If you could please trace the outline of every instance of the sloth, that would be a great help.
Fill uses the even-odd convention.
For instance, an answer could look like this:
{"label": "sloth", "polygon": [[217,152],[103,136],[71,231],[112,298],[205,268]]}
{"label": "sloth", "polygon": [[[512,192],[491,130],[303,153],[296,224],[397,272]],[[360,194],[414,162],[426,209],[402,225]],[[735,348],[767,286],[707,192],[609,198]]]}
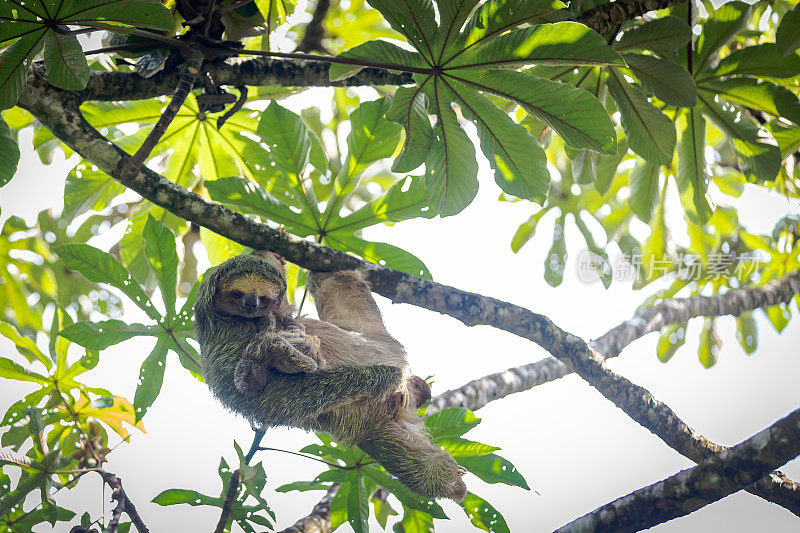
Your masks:
{"label": "sloth", "polygon": [[430,388],[424,380],[410,374],[403,346],[388,333],[367,283],[357,271],[311,272],[306,282],[314,298],[320,320],[305,317],[293,318],[294,310],[286,298],[286,282],[282,261],[272,253],[261,253],[237,256],[208,271],[200,284],[195,309],[196,331],[201,350],[201,364],[206,383],[223,405],[262,426],[289,426],[328,434],[343,444],[359,446],[415,493],[431,498],[448,498],[461,502],[467,491],[461,477],[466,471],[446,452],[433,444],[416,409],[430,399]]}

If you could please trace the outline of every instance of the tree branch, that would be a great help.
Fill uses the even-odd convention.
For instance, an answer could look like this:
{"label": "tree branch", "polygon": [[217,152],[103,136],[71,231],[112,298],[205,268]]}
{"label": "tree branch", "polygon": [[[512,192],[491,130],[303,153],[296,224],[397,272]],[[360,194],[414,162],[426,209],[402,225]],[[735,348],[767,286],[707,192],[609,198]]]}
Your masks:
{"label": "tree branch", "polygon": [[641,16],[650,11],[662,9],[685,2],[687,0],[616,0],[586,11],[579,16],[575,20],[591,28],[601,34],[611,31],[614,27]]}
{"label": "tree branch", "polygon": [[135,506],[128,497],[123,488],[121,479],[117,476],[109,472],[99,471],[104,481],[112,490],[112,498],[118,502],[116,507],[112,511],[112,517],[105,529],[106,532],[112,533],[116,533],[119,520],[123,512],[127,514],[133,524],[139,533],[146,533],[150,532],[143,522]]}
{"label": "tree branch", "polygon": [[674,299],[667,299],[657,305],[637,311],[632,318],[619,325],[592,342],[592,346],[599,351],[607,358],[617,356],[628,344],[649,333],[657,331],[672,323],[685,322],[692,318],[730,315],[737,316],[748,311],[788,302],[800,292],[800,269],[770,282],[762,286],[734,289],[722,294]]}
{"label": "tree branch", "polygon": [[[227,487],[219,520],[215,528],[214,533],[223,533],[228,524],[233,507],[238,493],[238,489],[241,482],[240,468],[233,471]],[[265,434],[265,430],[261,429],[257,429],[250,447],[244,458],[246,464],[249,462],[258,450],[261,442]]]}
{"label": "tree branch", "polygon": [[[533,341],[565,363],[570,364],[580,376],[639,423],[651,431],[680,453],[699,463],[722,449],[687,426],[668,406],[654,399],[648,391],[606,368],[602,357],[583,340],[559,328],[545,316],[500,300],[461,290],[373,264],[271,228],[188,191],[146,168],[129,168],[131,158],[89,125],[78,109],[79,100],[70,93],[44,85],[40,87],[28,86],[19,104],[32,113],[59,138],[86,159],[150,201],[189,221],[205,227],[223,236],[251,247],[280,253],[287,260],[307,269],[325,271],[349,269],[360,269],[376,292],[396,302],[407,303],[451,316],[470,326],[481,324],[492,326]],[[799,493],[765,477],[753,492],[770,500],[788,502],[787,509],[800,516]]]}
{"label": "tree branch", "polygon": [[338,491],[339,484],[333,484],[319,502],[313,508],[310,514],[300,519],[296,523],[278,533],[330,533],[330,506],[333,499]]}
{"label": "tree branch", "polygon": [[784,464],[800,455],[800,408],[779,421],[743,442],[704,461],[696,466],[682,471],[662,481],[643,488],[598,508],[590,513],[558,529],[557,533],[633,532],[642,530],[695,511],[730,494],[752,483],[771,470]]}

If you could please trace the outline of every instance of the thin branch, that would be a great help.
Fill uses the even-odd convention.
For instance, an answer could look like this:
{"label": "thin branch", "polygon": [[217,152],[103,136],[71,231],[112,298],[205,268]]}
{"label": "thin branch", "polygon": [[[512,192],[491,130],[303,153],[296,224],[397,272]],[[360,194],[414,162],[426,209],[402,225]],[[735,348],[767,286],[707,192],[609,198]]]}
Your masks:
{"label": "thin branch", "polygon": [[111,473],[103,471],[101,475],[104,481],[112,490],[112,499],[117,500],[117,505],[112,512],[112,517],[104,531],[111,533],[115,533],[122,513],[127,514],[139,533],[146,533],[150,532],[143,522],[135,506],[128,497],[123,488],[121,479],[115,475]]}
{"label": "thin branch", "polygon": [[743,442],[691,468],[682,471],[662,481],[643,488],[598,508],[590,513],[558,529],[556,533],[574,533],[629,532],[639,531],[690,513],[721,499],[756,481],[771,470],[784,464],[800,455],[800,408],[779,421]]}
{"label": "thin branch", "polygon": [[169,104],[164,110],[151,131],[131,159],[131,165],[137,167],[143,164],[166,131],[181,108],[192,89],[202,66],[203,56],[201,50],[193,50],[191,54],[181,66],[179,70],[179,81],[176,86]]}
{"label": "thin branch", "polygon": [[[301,267],[321,271],[360,269],[375,291],[395,302],[407,303],[451,316],[470,326],[482,324],[504,330],[532,341],[575,369],[580,376],[639,423],[650,430],[679,452],[698,462],[722,450],[687,426],[669,407],[654,399],[647,390],[608,370],[603,363],[603,358],[583,340],[559,328],[545,316],[506,302],[461,290],[373,264],[271,228],[190,192],[144,167],[129,172],[130,157],[91,127],[79,111],[77,98],[71,99],[69,94],[45,86],[36,91],[29,87],[19,104],[32,113],[59,138],[121,183],[158,205],[189,221],[205,227],[221,235],[254,248],[273,251]],[[788,509],[800,516],[800,502],[795,493],[787,494],[781,484],[765,477],[755,493],[774,501],[784,499],[789,502]]]}
{"label": "thin branch", "polygon": [[667,299],[657,305],[637,311],[632,318],[613,328],[593,342],[592,346],[607,358],[616,356],[630,343],[649,333],[658,331],[670,324],[685,322],[692,318],[701,317],[715,317],[729,315],[737,316],[749,311],[788,302],[800,292],[800,269],[761,286],[733,289],[721,294],[673,299]]}
{"label": "thin branch", "polygon": [[[213,533],[223,533],[228,523],[241,481],[240,469],[237,468],[232,474],[227,488],[220,517],[215,529]],[[250,447],[244,459],[247,465],[259,448],[260,443],[264,436],[265,430],[259,429],[254,431],[254,437]]]}
{"label": "thin branch", "polygon": [[237,50],[230,53],[241,55],[255,55],[274,58],[291,59],[295,59],[307,61],[318,61],[335,64],[342,64],[375,68],[383,70],[393,70],[410,73],[428,74],[432,74],[432,68],[414,67],[391,63],[376,61],[369,61],[344,58],[346,57],[323,55],[313,55],[304,53],[284,52],[276,52],[260,50]]}

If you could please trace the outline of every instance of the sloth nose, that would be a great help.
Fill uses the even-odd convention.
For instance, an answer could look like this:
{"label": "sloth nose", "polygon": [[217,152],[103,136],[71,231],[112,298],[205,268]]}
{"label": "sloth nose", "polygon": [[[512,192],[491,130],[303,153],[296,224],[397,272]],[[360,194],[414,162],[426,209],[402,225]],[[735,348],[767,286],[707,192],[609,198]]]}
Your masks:
{"label": "sloth nose", "polygon": [[243,307],[250,310],[255,310],[258,306],[258,296],[254,293],[250,293],[243,296],[242,303]]}

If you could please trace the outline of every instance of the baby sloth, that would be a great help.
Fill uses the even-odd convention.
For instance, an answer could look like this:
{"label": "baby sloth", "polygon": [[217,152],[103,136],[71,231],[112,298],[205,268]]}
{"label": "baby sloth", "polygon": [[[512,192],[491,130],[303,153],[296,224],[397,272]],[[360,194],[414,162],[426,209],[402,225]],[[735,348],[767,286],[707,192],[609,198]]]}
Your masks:
{"label": "baby sloth", "polygon": [[413,491],[426,497],[462,500],[467,492],[461,477],[465,470],[446,452],[432,444],[416,408],[430,398],[430,388],[421,378],[410,375],[403,346],[388,334],[368,285],[358,272],[310,273],[307,280],[321,320],[293,316],[293,309],[286,300],[286,283],[282,263],[275,255],[267,253],[260,255],[239,255],[208,271],[201,283],[195,307],[197,333],[204,376],[213,393],[224,405],[264,426],[290,426],[327,433],[342,443],[359,446]]}

